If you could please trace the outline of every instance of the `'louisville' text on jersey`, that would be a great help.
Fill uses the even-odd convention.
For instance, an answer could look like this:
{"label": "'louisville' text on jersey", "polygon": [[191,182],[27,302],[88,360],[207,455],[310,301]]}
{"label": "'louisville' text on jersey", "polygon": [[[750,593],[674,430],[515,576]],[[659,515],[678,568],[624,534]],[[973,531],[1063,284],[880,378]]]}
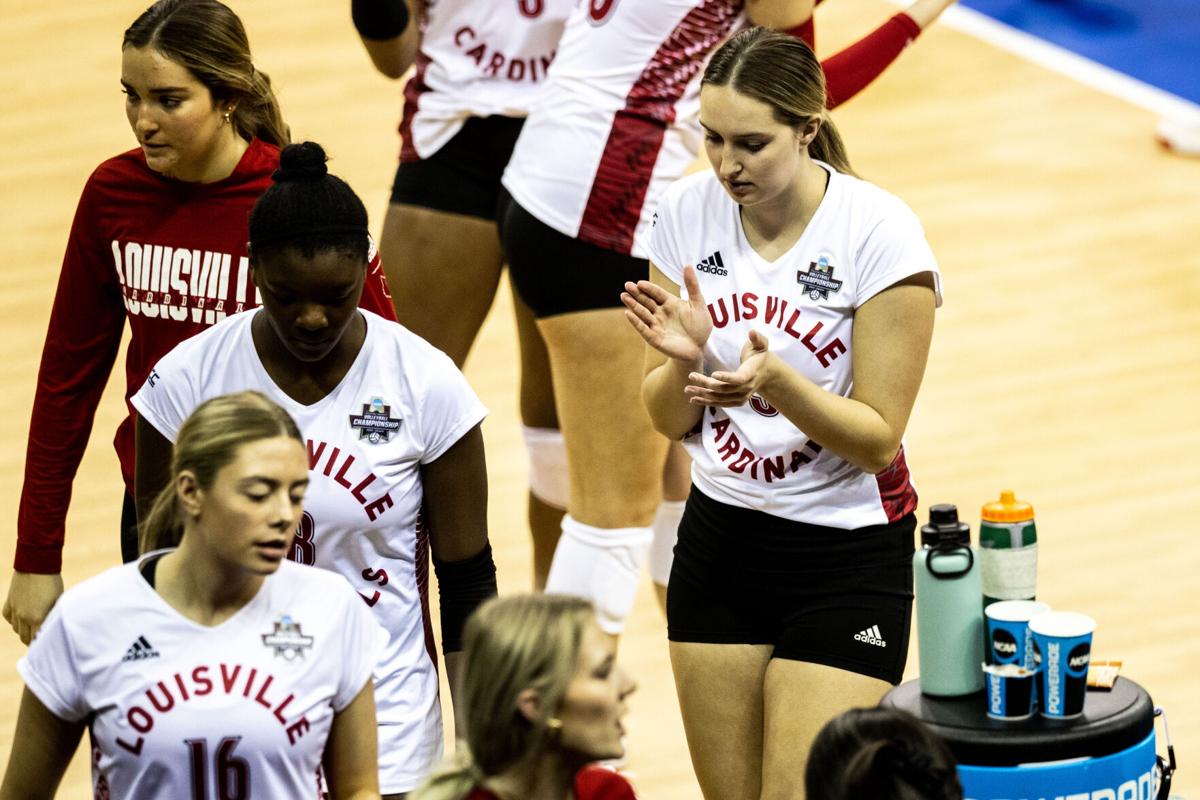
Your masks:
{"label": "'louisville' text on jersey", "polygon": [[469,26],[462,26],[454,33],[454,43],[490,77],[506,79],[513,82],[524,81],[537,82],[543,78],[554,57],[554,52],[527,58],[511,58],[478,39],[476,31]]}
{"label": "'louisville' text on jersey", "polygon": [[177,672],[145,690],[146,703],[132,706],[125,713],[126,721],[139,736],[131,743],[118,736],[115,743],[129,752],[140,757],[147,734],[153,730],[157,715],[164,715],[196,698],[220,692],[227,696],[238,695],[268,711],[285,730],[290,745],[294,745],[311,727],[305,715],[290,721],[284,712],[296,697],[291,692],[286,695],[271,689],[275,677],[255,668],[246,668],[239,664],[230,665],[223,663],[217,665],[200,665],[189,671]]}
{"label": "'louisville' text on jersey", "polygon": [[[112,240],[111,247],[118,278],[123,287],[125,308],[129,314],[182,321],[190,317],[192,323],[214,324],[227,316],[247,309],[247,294],[251,287],[248,257],[219,252]],[[261,302],[255,287],[255,299],[248,305],[255,306]]]}
{"label": "'louisville' text on jersey", "polygon": [[[308,439],[309,471],[317,471],[319,466],[323,464],[320,470],[321,474],[331,478],[339,485],[348,490],[357,502],[362,505],[369,520],[373,521],[382,513],[393,506],[393,500],[388,492],[370,501],[364,491],[377,480],[377,476],[367,469],[365,477],[352,478],[348,476],[356,460],[355,456],[323,441],[315,441]],[[362,469],[354,471],[361,475]]]}
{"label": "'louisville' text on jersey", "polygon": [[[801,308],[789,306],[789,301],[767,294],[760,313],[765,324],[772,325],[799,340],[814,354],[823,367],[827,367],[847,349],[839,337],[819,347],[815,339],[825,324],[819,321],[806,330],[796,325],[801,316]],[[719,298],[716,302],[707,304],[715,328],[722,328],[730,323],[732,309],[732,321],[739,322],[757,319],[760,315],[759,296],[751,292],[742,292]]]}

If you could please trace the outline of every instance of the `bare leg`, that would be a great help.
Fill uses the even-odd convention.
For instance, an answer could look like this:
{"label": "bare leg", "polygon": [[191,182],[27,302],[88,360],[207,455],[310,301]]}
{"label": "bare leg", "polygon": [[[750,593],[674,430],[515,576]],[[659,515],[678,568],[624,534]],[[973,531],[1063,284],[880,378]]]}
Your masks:
{"label": "bare leg", "polygon": [[670,642],[670,656],[691,760],[704,797],[708,800],[759,800],[762,780],[764,683],[772,648],[766,645],[736,645]]}
{"label": "bare leg", "polygon": [[[549,356],[533,315],[514,289],[512,293],[515,319],[521,359],[521,375],[519,404],[522,423],[531,428],[557,429],[559,425],[551,376]],[[546,502],[529,491],[527,506],[527,516],[532,542],[534,590],[541,591],[544,587],[561,530],[561,524],[565,509]]]}
{"label": "bare leg", "polygon": [[550,354],[557,410],[565,444],[570,483],[567,515],[562,522],[563,534],[556,546],[546,588],[587,597],[595,604],[601,630],[617,636],[631,610],[652,535],[651,524],[661,496],[661,478],[667,442],[654,431],[640,395],[644,344],[617,308],[563,314],[537,320]]}
{"label": "bare leg", "polygon": [[888,682],[828,666],[782,659],[772,659],[767,667],[764,688],[765,723],[763,737],[762,788],[761,800],[804,800],[804,773],[811,744],[824,723],[849,708],[875,706],[890,687]]}
{"label": "bare leg", "polygon": [[502,250],[495,221],[405,204],[391,204],[386,213],[380,245],[380,253],[398,319],[403,325],[446,353],[461,369],[494,299],[503,263]]}
{"label": "bare leg", "polygon": [[667,443],[652,427],[640,393],[644,344],[625,320],[621,310],[613,308],[558,315],[537,321],[549,351],[559,420],[566,439],[571,483],[568,511],[575,520],[601,529],[650,525],[661,494],[661,479]]}

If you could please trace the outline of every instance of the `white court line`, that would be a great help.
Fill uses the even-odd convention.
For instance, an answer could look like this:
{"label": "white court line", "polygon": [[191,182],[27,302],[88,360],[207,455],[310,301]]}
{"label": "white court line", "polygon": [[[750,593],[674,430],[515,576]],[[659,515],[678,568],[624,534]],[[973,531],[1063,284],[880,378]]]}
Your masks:
{"label": "white court line", "polygon": [[[1181,118],[1191,117],[1200,122],[1200,105],[1160,89],[1025,32],[1006,25],[970,8],[957,5],[946,10],[935,24],[942,24],[968,34],[1089,86],[1166,117]],[[898,3],[893,4],[904,6],[908,3]]]}

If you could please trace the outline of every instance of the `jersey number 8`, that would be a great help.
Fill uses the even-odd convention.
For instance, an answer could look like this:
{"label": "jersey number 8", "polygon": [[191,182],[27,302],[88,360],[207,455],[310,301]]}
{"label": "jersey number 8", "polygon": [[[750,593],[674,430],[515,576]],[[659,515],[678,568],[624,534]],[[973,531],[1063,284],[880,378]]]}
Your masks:
{"label": "jersey number 8", "polygon": [[314,566],[316,561],[315,546],[315,522],[311,514],[306,511],[302,515],[294,535],[293,543],[288,555],[289,560],[308,566]]}

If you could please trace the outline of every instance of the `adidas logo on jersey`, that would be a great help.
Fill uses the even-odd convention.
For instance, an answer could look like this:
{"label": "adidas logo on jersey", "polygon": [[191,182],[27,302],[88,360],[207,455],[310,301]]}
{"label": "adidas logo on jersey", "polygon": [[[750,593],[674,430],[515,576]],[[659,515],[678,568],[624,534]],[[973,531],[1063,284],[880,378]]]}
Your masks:
{"label": "adidas logo on jersey", "polygon": [[702,260],[695,266],[698,271],[721,276],[727,276],[728,272],[723,263],[720,252],[717,251]]}
{"label": "adidas logo on jersey", "polygon": [[854,635],[854,640],[876,646],[883,647],[887,646],[877,625],[874,625]]}
{"label": "adidas logo on jersey", "polygon": [[130,645],[121,661],[124,662],[134,661],[160,657],[160,653],[150,644],[144,635],[141,635]]}

